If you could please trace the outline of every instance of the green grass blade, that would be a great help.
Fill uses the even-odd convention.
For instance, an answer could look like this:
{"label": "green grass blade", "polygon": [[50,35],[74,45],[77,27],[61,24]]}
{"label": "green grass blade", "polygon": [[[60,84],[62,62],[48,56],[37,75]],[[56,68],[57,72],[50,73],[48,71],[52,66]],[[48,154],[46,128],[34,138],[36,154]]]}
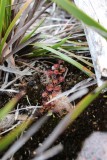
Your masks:
{"label": "green grass blade", "polygon": [[26,93],[23,92],[19,94],[18,94],[13,98],[1,109],[0,110],[0,120],[6,116],[17,103],[21,97]]}
{"label": "green grass blade", "polygon": [[66,55],[50,47],[43,45],[45,44],[35,43],[35,46],[42,48],[52,53],[53,53],[58,56],[62,59],[68,62],[76,67],[82,71],[89,76],[92,77],[94,76],[94,73],[92,72],[84,66],[79,63]]}
{"label": "green grass blade", "polygon": [[[42,49],[38,51],[36,48],[36,52],[34,49],[33,54],[32,54],[27,57],[31,57],[42,56],[46,56],[44,55],[48,52],[46,51],[48,50]],[[56,49],[60,47],[66,42],[68,38],[66,38],[62,39],[59,43],[57,43],[52,46],[50,44],[46,44],[47,46],[51,46],[51,48]],[[34,45],[35,45],[35,44],[34,43]]]}
{"label": "green grass blade", "polygon": [[7,134],[7,135],[0,139],[0,151],[2,151],[8,147],[17,137],[18,136],[31,124],[32,120],[30,119],[28,119],[28,121],[27,119],[25,123],[25,121],[17,127]]}
{"label": "green grass blade", "polygon": [[71,119],[73,121],[82,113],[89,104],[97,98],[103,89],[107,88],[107,80],[102,86],[98,87],[92,92],[89,94],[84,98],[77,104],[75,109],[74,110],[72,114]]}
{"label": "green grass blade", "polygon": [[32,1],[33,0],[27,0],[27,1],[19,11],[11,23],[8,29],[7,30],[5,35],[1,43],[0,50],[0,55],[1,57],[3,47],[5,43],[8,36],[12,29],[15,25],[16,22],[24,11]]}
{"label": "green grass blade", "polygon": [[75,46],[63,45],[62,48],[63,48],[70,51],[72,50],[73,51],[88,51],[90,49],[88,47],[80,46]]}
{"label": "green grass blade", "polygon": [[69,55],[70,56],[75,58],[87,65],[93,68],[93,64],[87,61],[80,56],[73,54],[75,53],[69,52],[69,51],[62,48],[58,48],[61,49],[59,50]]}
{"label": "green grass blade", "polygon": [[102,36],[106,38],[107,38],[107,29],[106,29],[101,25],[98,23],[93,19],[77,7],[71,2],[68,0],[51,0],[55,2],[59,5],[69,13],[76,17],[76,18],[80,20],[87,25],[92,28],[96,31]]}
{"label": "green grass blade", "polygon": [[36,31],[43,23],[45,19],[46,18],[42,19],[39,23],[30,34],[26,35],[22,40],[21,43],[23,43],[30,39],[32,36]]}
{"label": "green grass blade", "polygon": [[11,8],[12,0],[7,0],[5,12],[6,12],[5,15],[5,20],[4,29],[4,33],[5,33],[9,26],[11,22]]}
{"label": "green grass blade", "polygon": [[56,49],[60,47],[64,44],[65,44],[66,40],[67,42],[68,37],[63,39],[58,43],[57,43],[51,47],[54,49]]}
{"label": "green grass blade", "polygon": [[4,17],[5,19],[5,9],[7,0],[1,0],[0,3],[0,40],[2,37],[2,32],[3,24],[5,20]]}

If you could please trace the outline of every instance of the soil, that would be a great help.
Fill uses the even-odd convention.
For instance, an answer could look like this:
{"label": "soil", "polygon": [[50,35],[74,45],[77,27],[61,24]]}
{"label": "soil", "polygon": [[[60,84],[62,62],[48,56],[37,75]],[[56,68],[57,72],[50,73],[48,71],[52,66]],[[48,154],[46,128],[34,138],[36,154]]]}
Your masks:
{"label": "soil", "polygon": [[[60,143],[63,144],[64,148],[63,152],[62,152],[53,158],[50,159],[53,160],[76,160],[76,158],[81,148],[84,141],[92,132],[97,131],[107,131],[107,103],[107,98],[106,93],[99,95],[98,99],[93,102],[78,118],[71,126],[69,126],[67,130],[60,136],[54,144],[55,145]],[[40,130],[37,134],[30,138],[30,140],[14,155],[14,159],[17,160],[25,160],[23,159],[29,160],[34,157],[34,151],[44,140],[53,130],[58,123],[58,122],[64,117],[57,114],[56,113],[53,117],[51,116],[49,120]],[[40,83],[41,81],[39,76],[41,75],[36,74],[34,79],[34,76],[29,82],[29,86],[28,84],[27,92],[29,99],[30,103],[33,105],[38,102],[40,105],[42,101],[41,96],[40,96],[45,89],[44,85]],[[84,74],[74,67],[68,64],[64,65],[68,68],[68,72],[66,76],[65,81],[61,84],[62,88],[62,91],[65,91],[69,89],[82,80],[89,77],[84,75]],[[25,97],[20,101],[20,106],[24,105],[28,105],[28,103]],[[34,88],[35,84],[38,86],[36,89]],[[95,86],[90,88],[90,90],[91,90],[96,87]],[[77,104],[78,101],[72,102],[76,104]],[[26,81],[28,81],[27,78]],[[36,90],[35,91],[35,92],[32,91]],[[33,84],[31,83],[34,82]],[[34,93],[33,95],[31,94]],[[4,105],[4,100],[3,103]]]}
{"label": "soil", "polygon": [[[79,151],[81,150],[82,144],[83,142],[92,132],[97,131],[107,131],[107,108],[107,97],[103,96],[105,95],[100,95],[98,99],[91,104],[77,120],[61,135],[55,143],[54,145],[59,143],[63,144],[64,148],[63,152],[53,158],[50,159],[52,160],[75,160]],[[39,132],[28,141],[23,148],[18,151],[15,155],[15,159],[23,160],[24,159],[29,160],[34,156],[33,153],[34,149],[37,148],[40,143],[42,143],[45,138],[51,133],[53,129],[58,123],[58,122],[62,119],[56,116],[53,118],[52,116],[49,121],[49,122],[42,127]]]}

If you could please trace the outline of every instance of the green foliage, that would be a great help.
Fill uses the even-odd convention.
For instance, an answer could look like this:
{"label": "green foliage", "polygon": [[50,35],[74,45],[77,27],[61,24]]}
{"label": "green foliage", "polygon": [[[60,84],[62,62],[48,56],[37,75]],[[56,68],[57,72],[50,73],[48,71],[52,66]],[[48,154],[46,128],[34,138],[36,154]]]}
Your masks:
{"label": "green foliage", "polygon": [[[28,0],[30,1],[27,1],[24,5],[19,11],[14,18],[10,24],[9,27],[6,28],[6,32],[4,36],[3,38],[2,36],[2,39],[0,47],[0,53],[2,56],[2,52],[4,45],[5,44],[8,37],[13,28],[14,27],[15,27],[17,21],[20,17],[21,15],[29,5],[32,1],[33,0]],[[7,25],[8,21],[8,18],[7,18],[5,20],[5,16],[8,17],[7,16],[8,12],[6,12],[6,7],[7,5],[8,7],[8,2],[9,1],[5,0],[5,4],[3,0],[3,3],[1,5],[1,6],[3,9],[2,10],[4,11],[2,15],[1,13],[2,17],[2,24],[4,21],[4,25],[6,23]],[[9,13],[10,16],[11,14],[12,10],[10,10]],[[4,13],[5,11],[7,14],[5,15],[4,17]],[[9,18],[10,20],[11,18],[9,16]]]}
{"label": "green foliage", "polygon": [[[14,54],[27,46],[33,42],[36,41],[36,30],[40,27],[44,20],[40,21],[40,22],[35,29],[34,28],[31,32],[26,35],[26,32],[29,28],[44,12],[50,5],[51,4],[47,4],[45,8],[35,15],[34,15],[36,11],[41,3],[40,1],[27,0],[26,2],[21,4],[21,8],[19,4],[13,4],[13,7],[12,4],[12,0],[1,0],[0,3],[1,1],[0,8],[1,6],[0,13],[0,17],[1,21],[0,26],[0,59],[1,65],[10,55]],[[9,52],[7,56],[7,50],[8,52],[10,47],[11,49],[10,54]],[[31,9],[30,7],[30,4],[33,2],[34,2]],[[32,9],[32,13],[31,11]],[[20,29],[21,27],[21,31]]]}
{"label": "green foliage", "polygon": [[43,44],[37,43],[36,42],[35,46],[40,47],[50,52],[55,54],[56,56],[57,54],[57,58],[63,59],[63,60],[68,62],[76,67],[82,71],[89,76],[92,77],[94,76],[94,72],[93,74],[89,69],[82,65],[78,62],[71,58],[65,54],[61,53],[61,52],[54,49],[55,48],[59,46],[57,45],[56,45],[52,48],[53,47],[49,47]]}
{"label": "green foliage", "polygon": [[6,30],[3,31],[4,28],[6,28],[5,25],[5,19],[7,15],[8,11],[8,9],[6,12],[6,5],[8,4],[7,0],[1,0],[0,3],[0,40],[2,37],[2,33]]}
{"label": "green foliage", "polygon": [[0,151],[2,151],[8,147],[22,132],[31,124],[32,120],[30,119],[26,119],[26,121],[22,122],[23,123],[19,125],[5,136],[4,137],[0,139]]}
{"label": "green foliage", "polygon": [[21,93],[17,95],[13,98],[1,109],[0,110],[0,120],[4,118],[12,109],[17,103],[20,99],[20,98],[26,93],[22,92]]}

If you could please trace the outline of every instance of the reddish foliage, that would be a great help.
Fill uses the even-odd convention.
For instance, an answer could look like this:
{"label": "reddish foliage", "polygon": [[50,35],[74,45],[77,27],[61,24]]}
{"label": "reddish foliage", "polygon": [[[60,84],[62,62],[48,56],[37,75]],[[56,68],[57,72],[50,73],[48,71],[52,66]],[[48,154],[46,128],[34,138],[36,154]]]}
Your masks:
{"label": "reddish foliage", "polygon": [[61,68],[60,71],[62,73],[63,73],[67,70],[65,68]]}
{"label": "reddish foliage", "polygon": [[60,76],[59,79],[60,84],[62,82],[64,82],[64,77]]}
{"label": "reddish foliage", "polygon": [[58,70],[54,70],[54,74],[57,75],[60,73]]}
{"label": "reddish foliage", "polygon": [[49,76],[53,75],[53,71],[52,70],[48,70],[47,72],[48,76]]}
{"label": "reddish foliage", "polygon": [[42,97],[44,98],[48,96],[48,93],[46,91],[42,93]]}
{"label": "reddish foliage", "polygon": [[56,97],[58,93],[59,92],[53,91],[52,93],[52,97]]}
{"label": "reddish foliage", "polygon": [[53,65],[55,69],[58,69],[60,65],[59,64],[55,64]]}
{"label": "reddish foliage", "polygon": [[54,87],[53,88],[53,84],[48,84],[46,87],[47,91],[52,91]]}
{"label": "reddish foliage", "polygon": [[[60,92],[61,94],[61,87],[60,83],[64,82],[65,78],[64,79],[63,75],[66,70],[66,69],[63,64],[65,62],[61,60],[59,60],[58,63],[55,63],[50,70],[47,71],[47,73],[49,77],[50,81],[49,84],[46,85],[46,92],[45,90],[42,94],[42,98],[43,106],[41,113],[42,113],[51,109],[52,110],[56,112],[59,112],[60,114],[61,110],[63,110],[65,103],[63,106],[63,103],[59,101],[62,101],[62,99],[55,101],[52,102],[47,104],[47,102],[53,98],[54,97],[56,97]],[[65,108],[65,110],[69,110],[67,109]],[[58,105],[56,104],[57,102],[58,104]]]}
{"label": "reddish foliage", "polygon": [[61,89],[61,86],[57,85],[59,86],[55,86],[54,89],[54,91],[58,91],[58,93]]}
{"label": "reddish foliage", "polygon": [[53,81],[53,84],[58,84],[58,80],[57,79],[53,79],[52,83]]}

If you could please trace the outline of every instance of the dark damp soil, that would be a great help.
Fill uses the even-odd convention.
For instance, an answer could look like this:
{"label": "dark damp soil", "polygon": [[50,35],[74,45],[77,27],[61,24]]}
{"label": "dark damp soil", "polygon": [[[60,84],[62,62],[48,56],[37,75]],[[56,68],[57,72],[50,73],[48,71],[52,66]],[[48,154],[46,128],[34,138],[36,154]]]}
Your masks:
{"label": "dark damp soil", "polygon": [[[97,100],[94,101],[80,116],[72,125],[68,127],[68,128],[57,140],[54,144],[55,145],[60,143],[64,145],[64,149],[60,154],[50,159],[53,160],[75,160],[77,156],[78,153],[81,149],[82,144],[87,137],[94,131],[107,131],[107,98],[106,93],[100,95]],[[25,160],[23,159],[29,160],[33,158],[34,156],[34,151],[44,140],[44,139],[48,137],[55,127],[60,121],[63,117],[61,117],[57,115],[53,116],[55,117],[50,117],[49,121],[32,137],[30,139],[14,156],[14,160]],[[31,78],[28,86],[28,82],[27,85],[27,94],[29,98],[30,103],[34,106],[37,102],[41,104],[41,96],[40,96],[44,89],[44,85],[41,84],[40,75],[37,74],[33,79]],[[69,89],[82,80],[89,77],[83,75],[85,74],[81,72],[70,65],[66,64],[64,65],[68,68],[68,72],[65,80],[62,84],[62,90],[64,91]],[[28,100],[27,102],[26,97],[25,97],[20,101],[20,105],[28,105]],[[36,88],[33,86],[37,85],[38,87]],[[89,89],[92,91],[93,87]],[[2,104],[6,103],[4,100]],[[36,84],[32,84],[33,81]],[[6,95],[6,93],[4,97],[8,96]],[[77,102],[78,101],[74,102],[77,103]]]}
{"label": "dark damp soil", "polygon": [[[68,127],[68,128],[58,139],[54,144],[62,143],[64,147],[64,148],[63,152],[53,158],[50,159],[53,160],[72,160],[76,159],[78,153],[81,149],[82,144],[85,139],[94,131],[107,131],[107,99],[106,95],[100,95],[98,99],[91,104],[81,115],[72,125]],[[40,143],[42,143],[45,138],[51,133],[54,128],[58,123],[61,119],[62,118],[55,117],[53,118],[51,117],[47,124],[44,125],[37,134],[32,137],[24,146],[23,148],[18,151],[15,155],[15,159],[22,160],[27,159],[25,160],[30,160],[33,156],[33,152],[35,148],[37,148]]]}

